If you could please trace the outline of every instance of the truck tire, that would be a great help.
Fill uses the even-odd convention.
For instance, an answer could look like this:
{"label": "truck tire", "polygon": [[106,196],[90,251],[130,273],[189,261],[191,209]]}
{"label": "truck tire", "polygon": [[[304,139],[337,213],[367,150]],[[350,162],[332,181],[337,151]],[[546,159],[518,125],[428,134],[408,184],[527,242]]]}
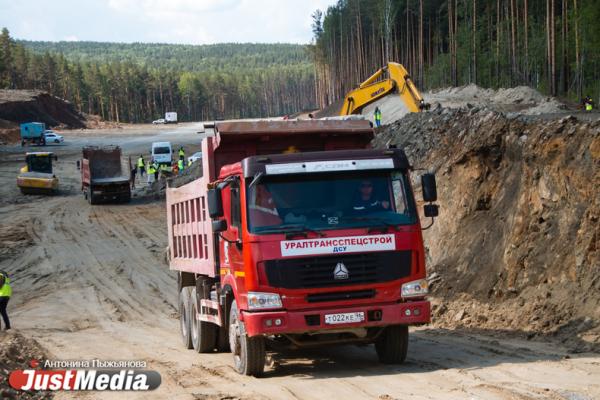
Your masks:
{"label": "truck tire", "polygon": [[230,314],[231,304],[231,297],[228,295],[226,299],[225,305],[221,308],[224,313],[223,318],[224,324],[218,329],[217,338],[217,342],[216,347],[219,352],[230,352],[229,337],[228,315]]}
{"label": "truck tire", "polygon": [[186,349],[192,349],[193,347],[191,336],[190,312],[189,307],[192,290],[192,287],[183,287],[180,292],[179,297],[179,303],[180,331],[183,343]]}
{"label": "truck tire", "polygon": [[222,352],[229,352],[230,350],[229,338],[228,331],[227,327],[229,326],[225,325],[221,327],[219,327],[217,334],[217,344],[216,342],[217,351]]}
{"label": "truck tire", "polygon": [[93,205],[97,203],[96,198],[94,198],[93,192],[93,188],[90,184],[87,189],[87,195],[86,197],[90,205]]}
{"label": "truck tire", "polygon": [[243,331],[242,323],[239,319],[239,313],[235,299],[232,303],[229,319],[229,338],[230,346],[234,359],[234,366],[238,373],[256,377],[262,375],[264,369],[266,354],[264,337],[260,336],[250,337]]}
{"label": "truck tire", "polygon": [[211,352],[215,349],[217,330],[218,326],[209,322],[199,320],[195,317],[199,312],[198,308],[200,297],[197,296],[197,288],[193,287],[191,292],[190,303],[190,317],[191,337],[194,350],[200,353],[206,353]]}
{"label": "truck tire", "polygon": [[405,361],[407,354],[409,333],[407,325],[393,325],[385,328],[381,335],[377,339],[375,343],[375,348],[380,362],[387,364],[401,364]]}

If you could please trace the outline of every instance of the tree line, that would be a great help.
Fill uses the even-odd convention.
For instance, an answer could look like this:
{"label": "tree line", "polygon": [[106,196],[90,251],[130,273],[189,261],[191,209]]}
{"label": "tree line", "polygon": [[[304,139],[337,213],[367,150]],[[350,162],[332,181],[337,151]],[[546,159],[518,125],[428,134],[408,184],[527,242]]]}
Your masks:
{"label": "tree line", "polygon": [[200,121],[221,118],[248,118],[289,114],[315,107],[314,66],[304,46],[281,44],[231,44],[203,46],[148,44],[126,44],[83,42],[38,42],[14,41],[5,27],[0,35],[0,88],[17,89],[39,89],[70,101],[82,112],[100,115],[103,119],[122,122],[147,122],[160,117],[167,111],[177,111],[180,120]]}
{"label": "tree line", "polygon": [[340,0],[324,12],[317,10],[313,15],[314,45],[310,48],[315,61],[317,102],[322,107],[335,101],[389,61],[395,61],[405,65],[420,88],[426,89],[475,83],[481,86],[495,88],[522,85],[532,86],[545,93],[579,100],[585,95],[600,96],[600,0]]}

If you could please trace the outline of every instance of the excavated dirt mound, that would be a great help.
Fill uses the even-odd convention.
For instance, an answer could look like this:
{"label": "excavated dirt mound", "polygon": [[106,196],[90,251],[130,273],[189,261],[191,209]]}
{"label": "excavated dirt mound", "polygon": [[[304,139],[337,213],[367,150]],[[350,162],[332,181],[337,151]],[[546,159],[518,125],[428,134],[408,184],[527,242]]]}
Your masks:
{"label": "excavated dirt mound", "polygon": [[15,332],[0,332],[0,399],[51,399],[55,396],[50,392],[27,392],[17,391],[11,388],[7,382],[7,378],[12,371],[19,369],[30,369],[29,364],[31,360],[36,360],[41,361],[47,358],[46,354],[39,344],[33,340],[24,337],[20,334]]}
{"label": "excavated dirt mound", "polygon": [[[424,100],[434,108],[440,106],[447,108],[455,108],[468,107],[473,105],[482,106],[501,112],[512,112],[532,115],[565,113],[568,107],[556,98],[547,97],[531,87],[523,86],[511,88],[490,89],[482,88],[474,84],[463,86],[440,89],[423,93]],[[395,122],[409,113],[407,106],[397,94],[392,93],[368,105],[362,110],[362,114],[374,122],[374,110],[378,106],[382,113],[382,123],[386,125]],[[327,114],[331,106],[316,115]],[[341,104],[336,108],[339,110]]]}
{"label": "excavated dirt mound", "polygon": [[69,128],[86,128],[86,122],[85,117],[79,113],[71,103],[42,91],[20,90],[0,90],[0,118],[18,124],[28,122],[44,122],[48,127],[63,126]]}
{"label": "excavated dirt mound", "polygon": [[415,168],[431,169],[437,173],[440,214],[432,228],[425,233],[433,291],[440,299],[440,305],[434,309],[435,322],[444,326],[474,326],[487,328],[520,330],[534,335],[539,333],[550,334],[564,332],[572,336],[578,335],[591,344],[600,344],[600,163],[600,122],[583,122],[571,117],[548,121],[512,117],[484,108],[447,109],[439,107],[433,112],[409,115],[381,130],[373,143],[380,148],[392,143],[404,149]]}

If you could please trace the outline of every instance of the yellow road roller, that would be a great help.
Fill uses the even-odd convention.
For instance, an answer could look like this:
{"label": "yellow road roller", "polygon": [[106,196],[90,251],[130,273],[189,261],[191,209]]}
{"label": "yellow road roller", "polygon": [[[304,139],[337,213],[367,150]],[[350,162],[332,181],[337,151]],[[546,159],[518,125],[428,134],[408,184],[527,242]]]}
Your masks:
{"label": "yellow road roller", "polygon": [[53,172],[53,161],[57,160],[57,156],[50,152],[28,152],[26,155],[26,165],[21,169],[17,179],[17,185],[23,194],[56,194],[58,191],[58,179]]}

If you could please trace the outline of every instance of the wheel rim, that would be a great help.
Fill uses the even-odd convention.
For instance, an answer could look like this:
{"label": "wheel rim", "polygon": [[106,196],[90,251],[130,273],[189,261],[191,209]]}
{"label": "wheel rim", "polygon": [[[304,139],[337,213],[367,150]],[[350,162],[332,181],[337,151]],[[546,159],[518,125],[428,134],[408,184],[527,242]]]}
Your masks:
{"label": "wheel rim", "polygon": [[241,357],[241,344],[240,335],[239,322],[236,315],[232,315],[232,320],[229,327],[229,339],[231,351],[234,357],[236,364],[240,363]]}
{"label": "wheel rim", "polygon": [[185,309],[185,308],[182,302],[179,307],[180,317],[180,326],[182,337],[187,337],[187,331],[186,327],[187,325]]}
{"label": "wheel rim", "polygon": [[197,309],[196,304],[194,299],[192,304],[191,321],[191,327],[192,325],[191,334],[193,343],[197,343],[198,335],[198,322],[196,314],[197,314]]}

